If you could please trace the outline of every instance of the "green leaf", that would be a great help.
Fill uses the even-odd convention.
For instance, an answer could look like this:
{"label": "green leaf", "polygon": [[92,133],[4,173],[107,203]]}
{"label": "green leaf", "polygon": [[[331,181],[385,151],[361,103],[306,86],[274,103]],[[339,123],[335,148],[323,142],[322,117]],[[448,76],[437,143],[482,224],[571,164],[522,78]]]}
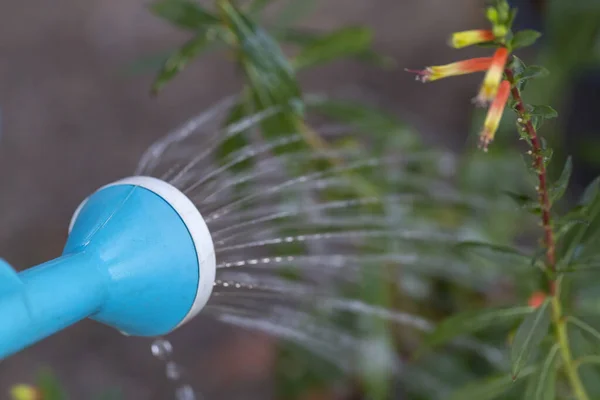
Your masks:
{"label": "green leaf", "polygon": [[219,19],[215,16],[203,9],[200,5],[195,2],[184,0],[161,0],[151,3],[149,7],[152,13],[164,19],[181,28],[195,30],[211,25],[219,23]]}
{"label": "green leaf", "polygon": [[[224,165],[229,155],[246,147],[250,143],[244,132],[240,132],[240,133],[233,135],[221,142],[216,150],[216,158],[220,165]],[[226,121],[225,127],[238,122],[248,115],[249,107],[247,96],[242,96],[239,102],[232,108]],[[231,171],[239,172],[253,166],[255,160],[249,159],[245,161],[231,166]]]}
{"label": "green leaf", "polygon": [[569,343],[574,363],[581,381],[587,392],[590,399],[600,399],[600,382],[598,378],[599,369],[592,358],[598,357],[593,355],[598,354],[598,347],[596,342],[592,343],[588,338],[588,335],[584,335],[580,329],[571,324],[567,324]]}
{"label": "green leaf", "polygon": [[578,328],[588,336],[592,338],[600,344],[600,332],[582,320],[578,318],[570,316],[566,321],[570,323]]}
{"label": "green leaf", "polygon": [[538,115],[532,115],[531,117],[531,121],[533,126],[536,131],[539,131],[545,120],[542,116]]}
{"label": "green leaf", "polygon": [[452,316],[440,323],[432,333],[425,338],[424,347],[431,347],[440,345],[446,343],[459,335],[470,334],[495,325],[510,324],[515,320],[531,313],[531,307],[515,307],[513,308],[494,308],[472,311],[463,312]]}
{"label": "green leaf", "polygon": [[552,106],[544,105],[534,105],[529,113],[533,116],[539,116],[545,119],[550,119],[555,118],[558,116],[558,112],[551,107]]}
{"label": "green leaf", "polygon": [[217,4],[234,38],[240,60],[250,84],[250,91],[254,105],[254,112],[262,111],[273,107],[279,107],[283,111],[261,122],[262,131],[267,137],[271,138],[283,135],[290,135],[299,131],[298,118],[303,114],[303,104],[300,90],[292,67],[275,40],[245,15],[240,12],[229,0],[219,0]]}
{"label": "green leaf", "polygon": [[167,83],[173,79],[187,64],[204,50],[210,42],[205,33],[201,33],[187,42],[179,49],[168,58],[158,73],[156,78],[152,86],[151,91],[153,94],[157,94],[164,86]]}
{"label": "green leaf", "polygon": [[513,26],[513,24],[518,12],[518,9],[516,8],[510,8],[509,12],[508,13],[508,17],[505,23],[506,26],[511,27]]}
{"label": "green leaf", "polygon": [[[170,51],[165,51],[151,55],[145,56],[140,58],[124,68],[124,73],[131,75],[143,74],[151,72],[155,73],[161,69],[169,59],[177,53],[177,50],[168,50]],[[206,54],[211,51],[217,50],[223,47],[224,43],[221,41],[214,40],[207,44],[199,53],[195,54],[195,57]],[[207,31],[207,36],[211,35],[211,31]]]}
{"label": "green leaf", "polygon": [[518,57],[514,55],[511,62],[510,67],[513,71],[515,75],[516,76],[517,76],[521,74],[525,71],[527,67],[525,63]]}
{"label": "green leaf", "polygon": [[[313,43],[322,39],[323,35],[317,33],[296,29],[286,29],[276,32],[275,36],[278,40],[295,45],[305,47],[309,46]],[[368,47],[359,53],[348,55],[347,57],[363,62],[369,63],[384,68],[391,68],[396,66],[396,61],[391,57],[380,54]]]}
{"label": "green leaf", "polygon": [[467,255],[472,254],[483,258],[497,265],[504,267],[516,267],[529,266],[531,262],[530,257],[508,246],[497,245],[489,243],[473,241],[463,242],[457,245],[457,249]]}
{"label": "green leaf", "polygon": [[597,177],[585,188],[580,200],[579,203],[583,205],[588,205],[597,199],[600,192],[600,177]]}
{"label": "green leaf", "polygon": [[[572,263],[572,261],[587,243],[590,238],[596,238],[600,222],[598,217],[600,216],[600,193],[599,189],[600,183],[600,178],[595,180],[587,186],[579,202],[578,211],[583,213],[583,218],[588,222],[584,225],[575,227],[568,232],[564,237],[564,242],[560,249],[559,255],[560,257],[559,265],[563,267]],[[597,247],[591,246],[595,249]]]}
{"label": "green leaf", "polygon": [[523,367],[526,366],[530,359],[532,354],[547,334],[550,323],[550,318],[549,307],[550,303],[547,299],[539,308],[527,315],[517,330],[514,337],[511,348],[511,368],[513,376],[515,379]]}
{"label": "green leaf", "polygon": [[552,204],[553,203],[560,199],[563,195],[567,189],[572,172],[573,169],[572,158],[573,157],[569,156],[566,161],[560,176],[556,183],[553,186],[550,191],[550,196]]}
{"label": "green leaf", "polygon": [[67,400],[68,398],[60,383],[54,375],[48,370],[43,370],[38,377],[37,382],[37,386],[41,393],[44,400]]}
{"label": "green leaf", "polygon": [[556,343],[548,353],[537,374],[530,381],[531,385],[528,388],[528,392],[525,398],[529,400],[555,400],[555,392],[557,373],[560,357],[558,357],[560,346]]}
{"label": "green leaf", "polygon": [[174,51],[170,50],[170,51],[142,57],[125,67],[125,73],[132,75],[142,74],[145,73],[150,72],[154,73],[160,69],[172,55]]}
{"label": "green leaf", "polygon": [[329,62],[342,58],[356,56],[368,50],[372,43],[373,36],[371,30],[363,27],[346,27],[323,36],[313,41],[301,50],[294,60],[294,64],[297,69],[302,69]]}
{"label": "green leaf", "polygon": [[[485,378],[482,380],[470,383],[466,386],[456,391],[450,396],[449,400],[494,400],[503,394],[515,385],[511,376],[507,374],[503,374],[498,376]],[[521,377],[528,377],[536,371],[536,367],[531,366],[524,368],[521,372]]]}
{"label": "green leaf", "polygon": [[513,38],[511,44],[512,49],[516,49],[533,45],[541,35],[541,33],[534,30],[524,30],[515,33]]}
{"label": "green leaf", "polygon": [[545,77],[549,75],[549,71],[545,68],[541,66],[533,65],[527,67],[521,72],[515,76],[516,79],[521,80],[526,80]]}
{"label": "green leaf", "polygon": [[589,221],[583,220],[568,220],[556,226],[554,237],[557,242],[562,239],[565,235],[569,234],[572,229],[577,226],[581,224],[585,225],[589,225]]}

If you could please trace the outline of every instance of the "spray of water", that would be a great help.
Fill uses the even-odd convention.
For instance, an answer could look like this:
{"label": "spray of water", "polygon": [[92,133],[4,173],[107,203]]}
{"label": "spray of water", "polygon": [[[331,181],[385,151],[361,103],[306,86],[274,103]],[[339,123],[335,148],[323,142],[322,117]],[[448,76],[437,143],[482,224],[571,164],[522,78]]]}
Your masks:
{"label": "spray of water", "polygon": [[[415,218],[416,208],[434,204],[483,211],[491,202],[474,196],[465,198],[456,192],[448,182],[448,158],[426,153],[403,154],[400,148],[393,156],[369,158],[361,148],[313,151],[304,145],[302,136],[297,133],[266,139],[257,134],[259,124],[279,111],[272,109],[227,125],[222,122],[236,99],[230,98],[191,120],[150,147],[140,162],[136,174],[154,176],[167,181],[181,190],[194,202],[205,219],[214,241],[217,260],[217,275],[212,296],[204,312],[220,321],[245,328],[259,330],[296,343],[318,354],[344,370],[355,369],[357,349],[365,348],[364,340],[355,333],[334,324],[331,317],[342,312],[381,318],[422,331],[432,330],[431,323],[410,313],[382,308],[363,301],[359,295],[365,274],[383,277],[390,282],[400,282],[405,273],[443,277],[464,285],[476,278],[467,265],[450,264],[445,256],[457,241],[466,239],[470,233],[451,228],[444,228],[427,220]],[[167,375],[174,376],[170,342],[160,339],[152,345],[152,352],[167,364]],[[380,195],[360,193],[353,176],[393,188]],[[340,137],[349,132],[341,125],[317,130],[324,136]],[[414,170],[421,163],[433,171],[427,179]],[[478,284],[489,279],[483,272]],[[193,399],[189,392],[179,398]],[[330,162],[333,157],[343,162],[334,164]],[[227,152],[233,142],[239,144]]]}

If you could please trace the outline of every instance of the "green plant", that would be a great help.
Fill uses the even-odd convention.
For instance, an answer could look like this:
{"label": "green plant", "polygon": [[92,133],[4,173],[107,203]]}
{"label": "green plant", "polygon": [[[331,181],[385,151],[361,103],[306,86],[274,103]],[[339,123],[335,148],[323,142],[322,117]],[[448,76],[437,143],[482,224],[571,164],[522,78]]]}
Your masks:
{"label": "green plant", "polygon": [[[597,263],[597,228],[600,209],[600,194],[597,180],[587,189],[578,205],[567,213],[558,214],[555,206],[566,191],[572,171],[572,160],[568,158],[557,182],[549,182],[547,167],[552,158],[552,151],[538,132],[544,121],[557,116],[557,112],[547,105],[531,105],[524,102],[522,94],[529,80],[546,77],[549,71],[539,66],[527,66],[516,56],[507,64],[508,56],[515,50],[533,44],[540,34],[534,31],[512,32],[511,27],[517,11],[505,1],[497,0],[487,10],[487,16],[492,26],[491,30],[454,33],[452,44],[456,48],[477,44],[496,48],[494,58],[479,59],[417,71],[422,80],[427,81],[458,74],[487,70],[486,77],[476,101],[481,104],[492,102],[480,138],[481,145],[486,151],[497,130],[504,107],[511,95],[510,105],[517,115],[517,129],[521,140],[527,143],[528,170],[535,183],[535,196],[512,194],[520,204],[539,218],[542,234],[540,249],[529,256],[531,268],[538,268],[545,278],[543,292],[533,293],[526,310],[522,306],[457,314],[444,321],[428,338],[429,344],[441,344],[461,333],[472,333],[501,322],[510,323],[516,318],[524,317],[512,337],[510,346],[511,376],[488,379],[478,384],[471,384],[454,398],[495,398],[515,380],[525,377],[528,381],[524,398],[553,399],[569,392],[578,400],[592,399],[584,383],[580,369],[584,364],[597,362],[596,356],[574,355],[572,330],[594,341],[600,340],[600,334],[590,323],[581,317],[576,302],[577,277],[570,274],[575,270],[592,267]],[[563,372],[569,389],[564,388],[559,370]],[[507,248],[500,251],[514,253],[513,249]]]}

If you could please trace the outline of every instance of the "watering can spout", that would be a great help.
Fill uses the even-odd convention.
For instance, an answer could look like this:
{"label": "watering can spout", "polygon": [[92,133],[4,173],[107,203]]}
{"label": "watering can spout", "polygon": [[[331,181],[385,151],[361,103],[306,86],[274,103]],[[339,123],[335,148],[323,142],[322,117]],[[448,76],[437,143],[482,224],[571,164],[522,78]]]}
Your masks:
{"label": "watering can spout", "polygon": [[175,188],[161,180],[145,177],[132,177],[102,188],[90,196],[76,211],[70,226],[70,233],[62,256],[56,259],[18,273],[4,262],[0,262],[0,360],[85,318],[91,318],[132,336],[155,336],[165,334],[175,329],[197,314],[207,302],[213,286],[215,271],[214,249],[206,224],[192,202]]}

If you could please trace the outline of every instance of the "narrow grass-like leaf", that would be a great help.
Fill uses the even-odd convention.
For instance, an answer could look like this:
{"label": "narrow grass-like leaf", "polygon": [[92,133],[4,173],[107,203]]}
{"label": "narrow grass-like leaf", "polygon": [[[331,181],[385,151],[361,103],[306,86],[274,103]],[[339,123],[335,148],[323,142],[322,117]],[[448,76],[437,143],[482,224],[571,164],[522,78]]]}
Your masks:
{"label": "narrow grass-like leaf", "polygon": [[549,351],[536,376],[532,378],[531,392],[525,397],[529,400],[555,400],[556,381],[558,366],[560,360],[559,353],[560,346],[556,343]]}
{"label": "narrow grass-like leaf", "polygon": [[512,374],[515,379],[524,366],[526,366],[530,359],[532,354],[547,334],[550,322],[550,316],[549,309],[550,303],[547,299],[539,308],[527,315],[517,330],[514,337],[511,348],[511,354]]}
{"label": "narrow grass-like leaf", "polygon": [[[328,34],[322,34],[303,30],[286,28],[288,29],[277,31],[274,35],[279,41],[302,47],[306,47],[310,46],[315,42],[324,38]],[[396,66],[396,61],[392,58],[388,56],[379,54],[379,53],[369,47],[358,53],[343,55],[342,57],[353,59],[363,62],[368,63],[384,68],[391,68]]]}
{"label": "narrow grass-like leaf", "polygon": [[586,355],[588,356],[583,356],[579,358],[574,362],[576,362],[578,366],[583,365],[589,364],[600,365],[600,356],[598,355]]}
{"label": "narrow grass-like leaf", "polygon": [[371,45],[373,36],[370,29],[362,27],[346,27],[320,37],[305,46],[295,58],[294,63],[296,69],[302,69],[329,62],[337,59],[355,56],[365,52]]}
{"label": "narrow grass-like leaf", "polygon": [[495,325],[509,325],[519,318],[532,313],[531,307],[515,307],[513,308],[491,308],[473,311],[462,312],[446,319],[436,327],[434,331],[424,339],[424,347],[431,347],[440,345],[446,343],[460,335],[469,334],[476,332]]}
{"label": "narrow grass-like leaf", "polygon": [[[226,162],[228,156],[242,149],[250,144],[245,131],[232,136],[220,143],[216,150],[216,154],[217,162],[222,165]],[[238,122],[249,114],[248,112],[249,105],[245,96],[242,96],[236,105],[231,109],[226,121],[225,126]],[[230,167],[232,171],[239,172],[247,169],[254,165],[254,160],[251,158],[240,163],[235,164]]]}
{"label": "narrow grass-like leaf", "polygon": [[[515,385],[512,378],[509,374],[504,374],[471,383],[455,392],[450,396],[449,400],[494,400],[503,394],[508,390]],[[521,377],[528,377],[536,371],[536,366],[525,367],[521,372]]]}
{"label": "narrow grass-like leaf", "polygon": [[254,104],[254,112],[258,112],[271,107],[282,107],[283,111],[266,120],[262,121],[261,125],[264,135],[270,138],[285,135],[291,135],[298,131],[298,118],[303,114],[303,103],[301,99],[301,93],[292,67],[275,40],[271,36],[235,7],[233,3],[227,0],[219,0],[217,4],[231,33],[235,39],[237,50],[240,60],[250,84],[250,91]]}
{"label": "narrow grass-like leaf", "polygon": [[565,192],[568,186],[570,178],[572,174],[573,167],[572,158],[573,157],[569,156],[566,161],[560,176],[556,182],[551,189],[551,193],[550,194],[552,203],[553,203],[561,198]]}
{"label": "narrow grass-like leaf", "polygon": [[588,205],[597,198],[600,191],[600,177],[597,177],[586,187],[582,195],[579,203],[584,206]]}
{"label": "narrow grass-like leaf", "polygon": [[575,317],[569,317],[567,321],[578,328],[588,336],[589,336],[593,338],[600,344],[600,332],[593,327],[588,324],[580,319]]}
{"label": "narrow grass-like leaf", "polygon": [[566,235],[575,227],[579,225],[589,225],[589,221],[581,219],[579,220],[571,220],[565,221],[557,226],[555,230],[555,241],[559,241]]}
{"label": "narrow grass-like leaf", "polygon": [[165,19],[176,26],[186,29],[197,30],[207,26],[219,23],[219,19],[204,9],[196,2],[184,0],[160,0],[151,3],[149,7],[152,13],[160,17]]}
{"label": "narrow grass-like leaf", "polygon": [[586,244],[590,237],[595,238],[598,231],[600,223],[599,219],[600,213],[600,177],[587,186],[579,202],[577,213],[582,213],[587,224],[577,226],[570,230],[564,237],[563,244],[559,250],[560,259],[558,264],[563,268],[572,264],[577,253],[581,253],[581,249],[582,245]]}
{"label": "narrow grass-like leaf", "polygon": [[164,86],[167,83],[173,79],[185,66],[205,49],[210,42],[205,33],[201,33],[187,42],[179,49],[173,53],[170,57],[168,57],[158,74],[152,86],[151,90],[153,94],[157,94]]}
{"label": "narrow grass-like leaf", "polygon": [[482,242],[472,241],[464,242],[457,245],[457,250],[461,251],[464,255],[475,255],[484,259],[496,265],[501,266],[514,268],[516,267],[529,266],[531,263],[531,257],[511,247]]}

